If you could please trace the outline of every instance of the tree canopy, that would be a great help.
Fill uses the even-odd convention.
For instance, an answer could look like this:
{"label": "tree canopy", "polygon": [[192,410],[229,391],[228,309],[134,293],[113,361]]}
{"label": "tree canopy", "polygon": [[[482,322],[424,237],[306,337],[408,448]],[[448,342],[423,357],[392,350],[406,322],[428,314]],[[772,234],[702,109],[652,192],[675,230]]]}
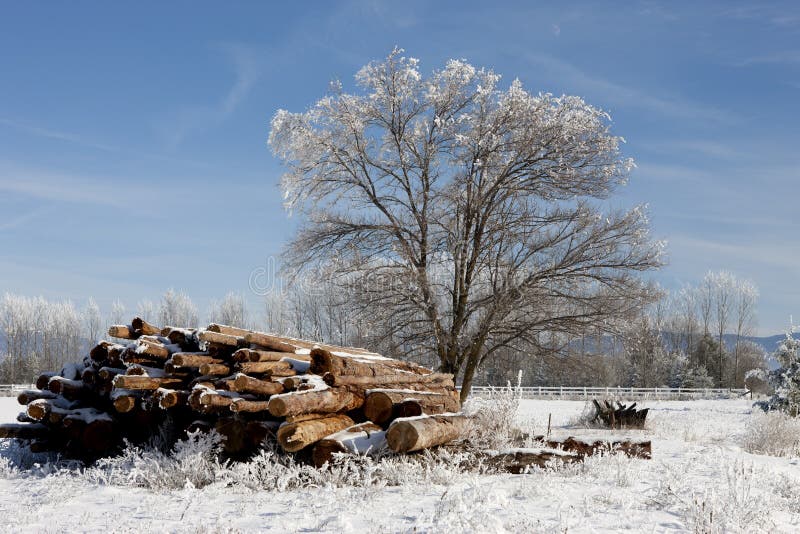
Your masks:
{"label": "tree canopy", "polygon": [[288,169],[281,181],[287,207],[300,213],[304,222],[285,253],[288,265],[298,271],[324,272],[360,300],[380,336],[409,351],[435,354],[441,369],[463,379],[462,397],[467,397],[476,368],[502,347],[536,346],[543,335],[607,328],[653,296],[653,290],[638,274],[661,265],[662,244],[650,240],[645,209],[611,210],[603,203],[626,181],[634,162],[620,153],[621,138],[610,133],[608,114],[576,97],[527,92],[518,79],[503,89],[498,74],[456,59],[424,78],[416,60],[395,49],[385,60],[369,63],[356,74],[357,92],[347,94],[337,82],[328,94],[302,113],[279,110],[272,119],[269,144]]}

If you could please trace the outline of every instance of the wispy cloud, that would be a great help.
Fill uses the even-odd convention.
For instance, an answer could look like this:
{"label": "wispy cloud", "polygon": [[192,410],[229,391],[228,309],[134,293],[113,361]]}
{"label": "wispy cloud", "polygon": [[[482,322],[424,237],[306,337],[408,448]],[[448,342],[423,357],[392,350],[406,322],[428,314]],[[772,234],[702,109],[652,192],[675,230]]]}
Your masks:
{"label": "wispy cloud", "polygon": [[159,122],[156,126],[158,132],[170,148],[176,147],[188,136],[222,122],[235,112],[238,107],[246,98],[256,83],[261,73],[261,68],[255,51],[245,45],[228,43],[216,46],[225,55],[234,72],[234,80],[229,90],[216,104],[212,105],[184,107],[171,114],[165,119]]}
{"label": "wispy cloud", "polygon": [[0,232],[13,229],[21,226],[44,212],[44,208],[38,208],[26,213],[25,213],[6,221],[0,221]]}
{"label": "wispy cloud", "polygon": [[792,28],[800,26],[800,13],[796,9],[797,4],[781,5],[776,5],[768,3],[754,3],[754,4],[734,6],[722,10],[720,14],[724,17],[746,21],[757,21],[777,27],[786,28]]}
{"label": "wispy cloud", "polygon": [[774,52],[774,53],[750,57],[734,63],[735,66],[745,67],[755,65],[793,65],[800,64],[800,50],[786,50]]}
{"label": "wispy cloud", "polygon": [[733,123],[739,119],[731,113],[712,107],[680,99],[675,99],[658,96],[648,91],[629,87],[589,74],[567,62],[549,55],[534,53],[526,53],[525,56],[529,62],[543,69],[556,79],[570,86],[601,98],[609,103],[620,107],[644,109],[665,116],[722,123]]}
{"label": "wispy cloud", "polygon": [[731,160],[743,158],[743,152],[731,146],[717,141],[704,139],[695,139],[693,140],[672,140],[660,141],[657,143],[642,143],[640,146],[650,151],[666,154],[673,154],[683,156],[688,152],[697,154],[708,158],[712,158],[722,160]]}
{"label": "wispy cloud", "polygon": [[53,201],[114,207],[124,207],[127,203],[113,186],[113,180],[97,180],[44,170],[21,167],[0,162],[0,191],[32,198]]}
{"label": "wispy cloud", "polygon": [[115,152],[120,151],[118,147],[113,146],[96,142],[83,136],[77,134],[44,128],[21,121],[0,117],[0,125],[2,125],[32,135],[70,143],[107,152]]}
{"label": "wispy cloud", "polygon": [[[770,273],[769,267],[786,269],[800,273],[800,250],[793,252],[787,251],[785,244],[781,242],[764,242],[742,237],[739,242],[733,243],[681,235],[671,236],[669,242],[671,254],[694,258],[698,261],[712,261],[720,266],[727,267],[735,265],[748,266],[759,265],[759,272]],[[708,268],[717,268],[717,266],[709,266]]]}

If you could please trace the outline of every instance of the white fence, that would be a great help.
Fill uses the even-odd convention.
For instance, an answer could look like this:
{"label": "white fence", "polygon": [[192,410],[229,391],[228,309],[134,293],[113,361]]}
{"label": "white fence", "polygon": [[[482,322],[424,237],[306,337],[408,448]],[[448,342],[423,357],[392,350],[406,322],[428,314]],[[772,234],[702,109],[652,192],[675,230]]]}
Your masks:
{"label": "white fence", "polygon": [[[741,397],[749,392],[745,389],[705,388],[642,388],[620,387],[528,387],[514,388],[515,392],[518,388],[522,398],[531,399],[581,399],[602,398],[651,399],[712,399]],[[7,396],[15,396],[23,390],[36,388],[31,384],[0,384],[0,397]],[[475,395],[485,395],[492,391],[503,389],[487,386],[474,386],[471,391]]]}
{"label": "white fence", "polygon": [[22,391],[26,389],[35,389],[35,385],[31,384],[0,384],[0,397],[16,396]]}
{"label": "white fence", "polygon": [[[709,388],[643,388],[621,387],[528,387],[514,388],[519,390],[523,399],[581,399],[604,398],[645,399],[681,400],[688,399],[721,399],[742,397],[749,392],[745,389]],[[473,386],[472,393],[480,396],[499,389],[488,386]]]}

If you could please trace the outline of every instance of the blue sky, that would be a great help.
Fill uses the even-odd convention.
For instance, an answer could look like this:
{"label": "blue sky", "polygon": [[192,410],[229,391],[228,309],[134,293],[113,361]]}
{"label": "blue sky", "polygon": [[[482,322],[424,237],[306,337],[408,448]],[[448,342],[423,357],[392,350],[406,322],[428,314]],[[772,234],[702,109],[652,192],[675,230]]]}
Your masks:
{"label": "blue sky", "polygon": [[259,299],[247,291],[250,274],[279,252],[297,224],[283,211],[277,183],[282,170],[265,145],[270,118],[279,107],[300,112],[323,94],[334,77],[350,87],[357,68],[400,45],[428,72],[453,57],[496,69],[508,84],[517,76],[529,90],[579,95],[612,114],[614,131],[628,140],[625,150],[638,164],[630,183],[612,203],[622,206],[648,202],[654,236],[668,241],[669,265],[655,277],[668,289],[698,281],[708,269],[727,269],[759,286],[761,332],[779,332],[800,309],[800,218],[797,207],[800,157],[800,4],[759,2],[589,2],[585,3],[481,2],[255,2],[22,3],[6,1],[0,9],[0,291],[72,299],[80,305],[93,295],[105,310],[117,296],[132,310],[139,299],[155,299],[169,287],[188,292],[202,310],[230,290],[247,293],[254,309]]}

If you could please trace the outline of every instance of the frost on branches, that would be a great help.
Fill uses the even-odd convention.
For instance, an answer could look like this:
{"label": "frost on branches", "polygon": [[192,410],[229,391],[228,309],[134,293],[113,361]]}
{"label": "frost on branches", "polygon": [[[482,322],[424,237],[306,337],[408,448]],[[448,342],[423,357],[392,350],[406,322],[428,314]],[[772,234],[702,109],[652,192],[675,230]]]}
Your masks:
{"label": "frost on branches", "polygon": [[287,208],[301,213],[304,221],[285,258],[289,269],[322,272],[356,299],[367,320],[376,326],[374,344],[414,349],[421,359],[433,355],[441,370],[463,380],[462,397],[468,395],[477,367],[503,350],[537,349],[546,337],[599,329],[631,313],[654,293],[636,274],[660,266],[662,245],[650,240],[645,209],[612,210],[601,203],[625,183],[634,162],[621,153],[622,138],[611,133],[608,114],[577,97],[530,93],[516,79],[503,89],[498,74],[455,59],[424,77],[416,60],[396,49],[386,59],[368,64],[356,74],[357,91],[348,94],[339,83],[305,112],[278,111],[272,120],[268,144],[288,168],[281,182]]}
{"label": "frost on branches", "polygon": [[794,326],[786,333],[786,339],[782,341],[774,355],[780,367],[770,373],[769,379],[775,391],[772,397],[768,401],[759,404],[766,410],[782,410],[793,416],[800,414],[800,340],[793,338]]}

